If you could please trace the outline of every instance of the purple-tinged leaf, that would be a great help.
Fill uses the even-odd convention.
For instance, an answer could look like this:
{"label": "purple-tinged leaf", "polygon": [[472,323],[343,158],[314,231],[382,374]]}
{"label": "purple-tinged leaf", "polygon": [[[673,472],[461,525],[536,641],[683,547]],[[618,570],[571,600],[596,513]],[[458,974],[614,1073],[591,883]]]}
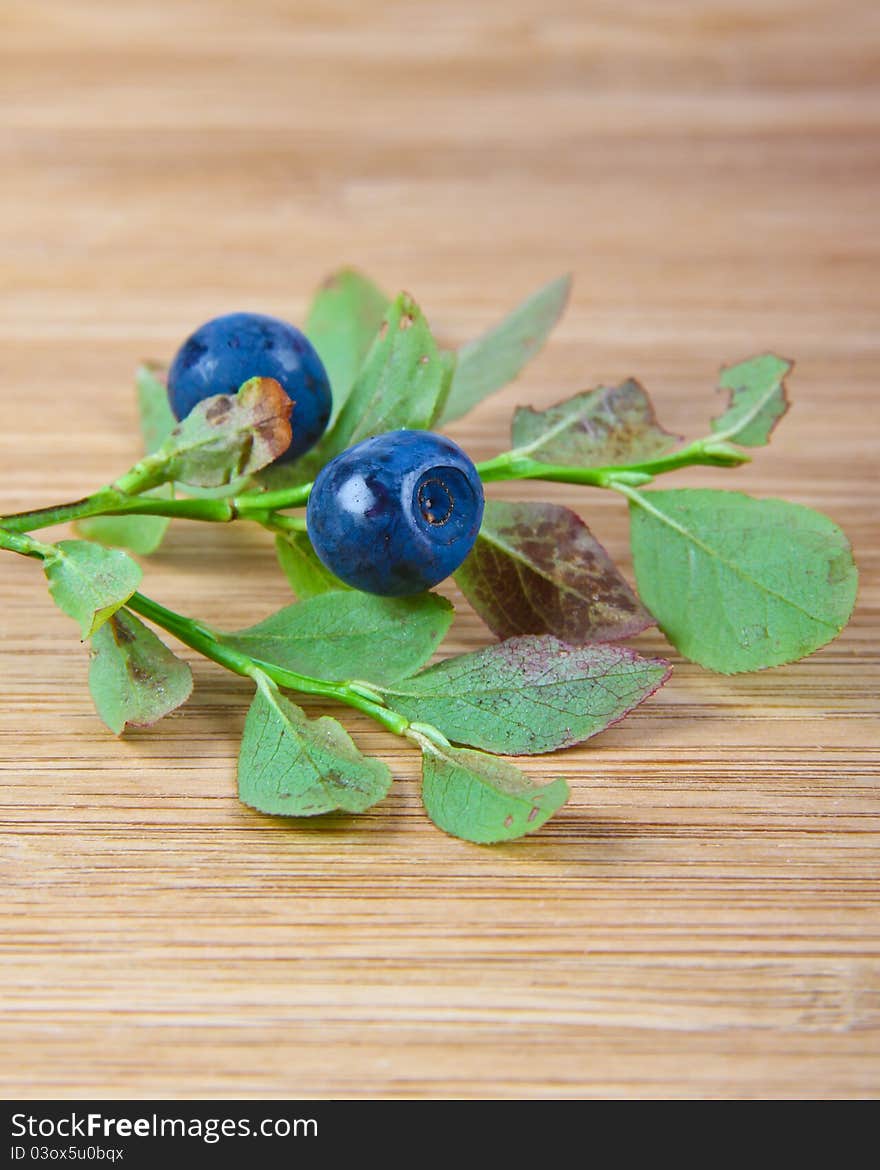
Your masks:
{"label": "purple-tinged leaf", "polygon": [[538,754],[571,746],[595,735],[621,719],[662,685],[670,672],[665,660],[644,658],[629,649],[604,645],[572,647],[551,636],[525,636],[504,641],[471,653],[455,656],[385,689],[393,708],[413,721],[433,724],[451,741],[493,752],[511,755]]}
{"label": "purple-tinged leaf", "polygon": [[517,408],[512,429],[514,446],[541,462],[589,467],[616,466],[646,461],[664,454],[677,444],[680,438],[659,426],[650,398],[637,381],[627,380],[618,386],[598,388],[580,393],[543,411],[536,411],[528,407]]}
{"label": "purple-tinged leaf", "polygon": [[572,510],[551,503],[486,501],[482,529],[472,552],[454,576],[464,595],[493,632],[502,639],[523,634],[552,634],[570,644],[614,641],[634,636],[655,622],[581,519]]}

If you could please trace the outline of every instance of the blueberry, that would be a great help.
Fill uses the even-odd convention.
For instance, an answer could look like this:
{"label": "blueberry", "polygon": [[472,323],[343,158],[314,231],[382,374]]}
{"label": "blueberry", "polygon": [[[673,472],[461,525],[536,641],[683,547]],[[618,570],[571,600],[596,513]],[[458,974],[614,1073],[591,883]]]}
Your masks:
{"label": "blueberry", "polygon": [[280,319],[255,313],[237,312],[214,318],[197,329],[183,344],[173,359],[168,376],[169,401],[176,419],[184,419],[198,402],[213,395],[235,393],[250,377],[267,376],[276,379],[294,403],[291,415],[292,443],[279,462],[296,458],[314,445],[325,430],[331,412],[332,402],[329,380],[318,354],[302,332]]}
{"label": "blueberry", "polygon": [[307,529],[317,556],[339,579],[363,591],[389,596],[402,596],[425,591],[454,572],[469,553],[479,532],[484,506],[482,484],[473,463],[457,444],[443,436],[426,431],[400,430],[363,440],[325,465],[317,476],[307,506]]}

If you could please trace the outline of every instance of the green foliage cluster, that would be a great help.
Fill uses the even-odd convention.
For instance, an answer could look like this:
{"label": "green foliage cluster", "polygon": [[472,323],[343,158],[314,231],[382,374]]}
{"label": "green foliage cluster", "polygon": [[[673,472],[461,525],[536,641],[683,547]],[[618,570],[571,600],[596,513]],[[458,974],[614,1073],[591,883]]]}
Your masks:
{"label": "green foliage cluster", "polygon": [[[723,369],[719,383],[729,400],[704,437],[686,444],[660,425],[646,391],[635,381],[583,391],[544,411],[520,408],[512,421],[512,448],[478,467],[483,480],[548,480],[614,490],[628,501],[636,590],[631,587],[577,513],[552,503],[488,501],[477,545],[456,575],[457,585],[500,641],[430,664],[454,617],[451,603],[434,593],[403,599],[380,598],[343,587],[316,559],[298,509],[307,502],[311,480],[326,460],[370,435],[398,428],[433,428],[460,417],[515,377],[543,344],[565,307],[571,282],[564,277],[543,287],[492,330],[454,352],[438,345],[419,306],[405,292],[392,299],[355,270],[342,270],[316,292],[306,327],[331,376],[334,416],[320,444],[295,464],[271,465],[290,442],[289,399],[271,379],[253,378],[235,395],[208,399],[179,425],[170,413],[161,366],[143,366],[136,381],[145,456],[119,479],[84,500],[0,519],[0,547],[41,560],[52,598],[76,622],[91,651],[89,684],[99,715],[114,733],[152,724],[185,702],[193,688],[189,666],[163,643],[146,620],[255,685],[237,762],[241,801],[264,813],[302,818],[338,810],[359,814],[385,797],[393,779],[385,762],[364,756],[335,717],[309,718],[288,692],[322,696],[360,710],[421,749],[425,812],[444,831],[478,844],[514,839],[539,828],[569,797],[563,777],[541,786],[504,757],[549,753],[587,740],[622,718],[666,682],[670,664],[619,645],[656,622],[680,655],[724,674],[793,662],[839,634],[854,606],[857,578],[849,542],[830,518],[798,504],[708,489],[644,490],[658,474],[693,465],[733,467],[748,461],[747,448],[764,446],[787,407],[788,361],[768,353]],[[161,606],[138,591],[143,571],[130,554],[154,553],[173,517],[214,522],[253,520],[274,535],[279,563],[297,600],[245,630],[221,631]],[[43,544],[30,533],[71,519],[83,538]]]}

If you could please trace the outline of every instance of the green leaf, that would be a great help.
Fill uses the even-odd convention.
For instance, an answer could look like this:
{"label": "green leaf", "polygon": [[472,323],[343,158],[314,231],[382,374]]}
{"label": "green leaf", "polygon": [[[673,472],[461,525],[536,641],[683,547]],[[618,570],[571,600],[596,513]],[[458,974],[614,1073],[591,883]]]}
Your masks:
{"label": "green leaf", "polygon": [[775,426],[789,408],[784,381],[794,364],[770,352],[723,369],[719,384],[721,389],[730,391],[729,409],[711,422],[712,430],[725,440],[734,442],[742,446],[759,446],[766,445]]}
{"label": "green leaf", "polygon": [[140,423],[145,451],[149,454],[159,449],[177,425],[177,421],[174,416],[169,403],[167,385],[167,372],[164,367],[156,363],[143,363],[136,372],[136,387],[138,400]]}
{"label": "green leaf", "polygon": [[395,681],[419,668],[428,660],[447,631],[454,613],[451,603],[438,595],[428,593],[406,598],[386,598],[351,590],[326,593],[286,607],[249,629],[218,636],[223,643],[258,660],[294,672],[329,681],[362,680],[382,684]]}
{"label": "green leaf", "polygon": [[574,745],[600,732],[623,717],[662,685],[670,671],[666,661],[644,658],[625,648],[598,645],[571,647],[551,636],[525,636],[450,658],[388,688],[391,707],[411,720],[435,725],[449,740],[494,752],[513,755],[543,753]]}
{"label": "green leaf", "polygon": [[256,377],[244,383],[236,395],[217,394],[198,403],[186,418],[179,423],[165,442],[150,458],[162,469],[163,481],[172,480],[204,487],[217,487],[262,468],[288,449],[291,439],[289,416],[293,403],[278,382],[271,378]]}
{"label": "green leaf", "polygon": [[328,452],[332,456],[370,436],[401,428],[429,429],[437,419],[449,388],[451,371],[448,357],[440,354],[421,310],[407,294],[401,293],[389,307],[378,335],[369,352],[328,440]]}
{"label": "green leaf", "polygon": [[407,294],[401,293],[388,307],[379,332],[370,349],[335,423],[314,448],[293,463],[269,468],[260,475],[260,482],[270,491],[310,482],[324,464],[347,448],[370,436],[398,429],[430,429],[437,420],[449,390],[456,355],[439,352],[421,310]]}
{"label": "green leaf", "polygon": [[[168,518],[144,515],[109,515],[82,519],[74,525],[81,536],[107,546],[125,549],[140,555],[151,555],[161,544],[170,522]],[[145,452],[150,455],[157,450],[177,425],[168,401],[166,374],[164,367],[154,363],[143,363],[136,372],[136,386],[140,424]],[[164,484],[143,495],[166,499],[173,497],[173,486]]]}
{"label": "green leaf", "polygon": [[423,800],[427,814],[437,826],[452,835],[475,843],[486,844],[515,839],[539,829],[568,799],[569,789],[564,779],[557,779],[544,786],[536,785],[514,765],[490,755],[468,749],[440,748],[426,742],[423,748]]}
{"label": "green leaf", "polygon": [[655,623],[583,521],[568,508],[547,503],[486,501],[481,530],[472,552],[455,574],[455,580],[472,606],[495,634],[503,638],[524,634],[552,634],[571,644],[629,638]]}
{"label": "green leaf", "polygon": [[597,467],[643,462],[665,453],[678,442],[678,437],[659,426],[651,400],[637,381],[628,380],[616,387],[601,387],[578,394],[541,412],[528,408],[517,408],[512,429],[514,446],[540,461],[574,466]]}
{"label": "green leaf", "polygon": [[[167,517],[131,514],[99,516],[83,519],[76,523],[77,531],[84,537],[107,546],[126,549],[136,554],[145,556],[154,553],[160,546],[170,523]],[[173,497],[173,487],[169,483],[144,494],[142,498],[152,497],[166,499]]]}
{"label": "green leaf", "polygon": [[460,418],[485,398],[514,380],[526,365],[542,348],[549,334],[561,316],[570,294],[572,277],[566,275],[548,283],[520,305],[500,323],[477,339],[463,346],[458,353],[458,361],[451,388],[441,418],[442,423]]}
{"label": "green leaf", "polygon": [[287,816],[313,816],[337,810],[360,813],[381,800],[389,790],[393,777],[384,762],[362,756],[340,723],[328,716],[310,720],[301,709],[280,693],[264,675],[257,678],[258,688],[246,720],[238,764],[238,792],[242,802],[264,813]]}
{"label": "green leaf", "polygon": [[296,597],[303,601],[327,592],[349,589],[350,587],[340,580],[325,567],[315,553],[307,533],[293,530],[276,535],[275,543],[276,553],[280,565],[287,578]]}
{"label": "green leaf", "polygon": [[345,268],[331,275],[317,291],[308,314],[305,331],[318,353],[327,371],[332,389],[334,420],[348,398],[358,373],[380,327],[389,303],[389,297],[366,277],[353,269]]}
{"label": "green leaf", "polygon": [[132,596],[141,581],[141,568],[124,552],[108,549],[89,541],[67,540],[54,545],[55,553],[44,560],[44,570],[49,583],[49,591],[58,607],[79,623],[83,640],[90,637]]}
{"label": "green leaf", "polygon": [[631,537],[638,592],[671,642],[682,654],[708,668],[725,674],[765,668],[800,659],[835,638],[849,619],[856,597],[857,573],[849,543],[839,528],[827,517],[803,506],[776,499],[757,500],[737,492],[684,489],[630,494]]}
{"label": "green leaf", "polygon": [[192,692],[192,676],[189,666],[170,651],[153,632],[124,607],[115,613],[92,635],[89,686],[99,717],[118,736],[128,727],[143,727],[151,725],[184,703]]}

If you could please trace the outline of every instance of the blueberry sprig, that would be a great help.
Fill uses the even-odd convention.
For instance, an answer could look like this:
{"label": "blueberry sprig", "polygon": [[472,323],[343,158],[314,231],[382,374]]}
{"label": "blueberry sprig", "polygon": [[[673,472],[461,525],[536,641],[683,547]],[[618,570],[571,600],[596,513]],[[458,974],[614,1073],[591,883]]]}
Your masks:
{"label": "blueberry sprig", "polygon": [[[0,547],[41,561],[55,603],[77,621],[92,650],[89,683],[99,714],[114,732],[155,722],[189,697],[192,674],[141,618],[256,685],[238,760],[239,796],[265,813],[305,817],[338,809],[358,813],[384,797],[392,779],[385,763],[363,756],[335,718],[310,719],[286,692],[316,695],[357,709],[422,750],[424,807],[440,828],[477,843],[511,839],[538,828],[568,797],[564,779],[540,787],[501,756],[548,752],[583,741],[624,716],[666,681],[669,665],[616,644],[657,622],[681,654],[722,673],[758,669],[803,657],[837,635],[849,619],[857,575],[847,539],[828,517],[799,505],[704,489],[643,490],[659,474],[694,465],[734,467],[750,460],[744,448],[764,445],[787,406],[785,379],[792,364],[770,353],[722,370],[721,386],[729,401],[704,438],[684,445],[659,424],[648,396],[634,380],[582,392],[542,412],[523,407],[514,414],[511,449],[475,467],[462,449],[434,431],[513,378],[541,345],[565,306],[569,281],[553,281],[481,338],[454,353],[438,348],[417,305],[404,293],[392,301],[358,273],[343,270],[318,290],[304,333],[285,323],[256,314],[231,314],[204,325],[183,344],[165,379],[159,367],[142,367],[136,380],[146,455],[114,482],[83,500],[0,519]],[[221,632],[143,596],[140,565],[120,547],[145,555],[156,548],[171,518],[213,521],[253,520],[275,534],[278,559],[299,601],[243,631]],[[572,483],[614,490],[629,501],[637,595],[575,512],[550,503],[483,500],[483,484],[519,479]],[[449,601],[427,591],[449,574],[501,642],[428,666],[453,617]],[[72,519],[86,538],[41,544],[30,532]]]}

